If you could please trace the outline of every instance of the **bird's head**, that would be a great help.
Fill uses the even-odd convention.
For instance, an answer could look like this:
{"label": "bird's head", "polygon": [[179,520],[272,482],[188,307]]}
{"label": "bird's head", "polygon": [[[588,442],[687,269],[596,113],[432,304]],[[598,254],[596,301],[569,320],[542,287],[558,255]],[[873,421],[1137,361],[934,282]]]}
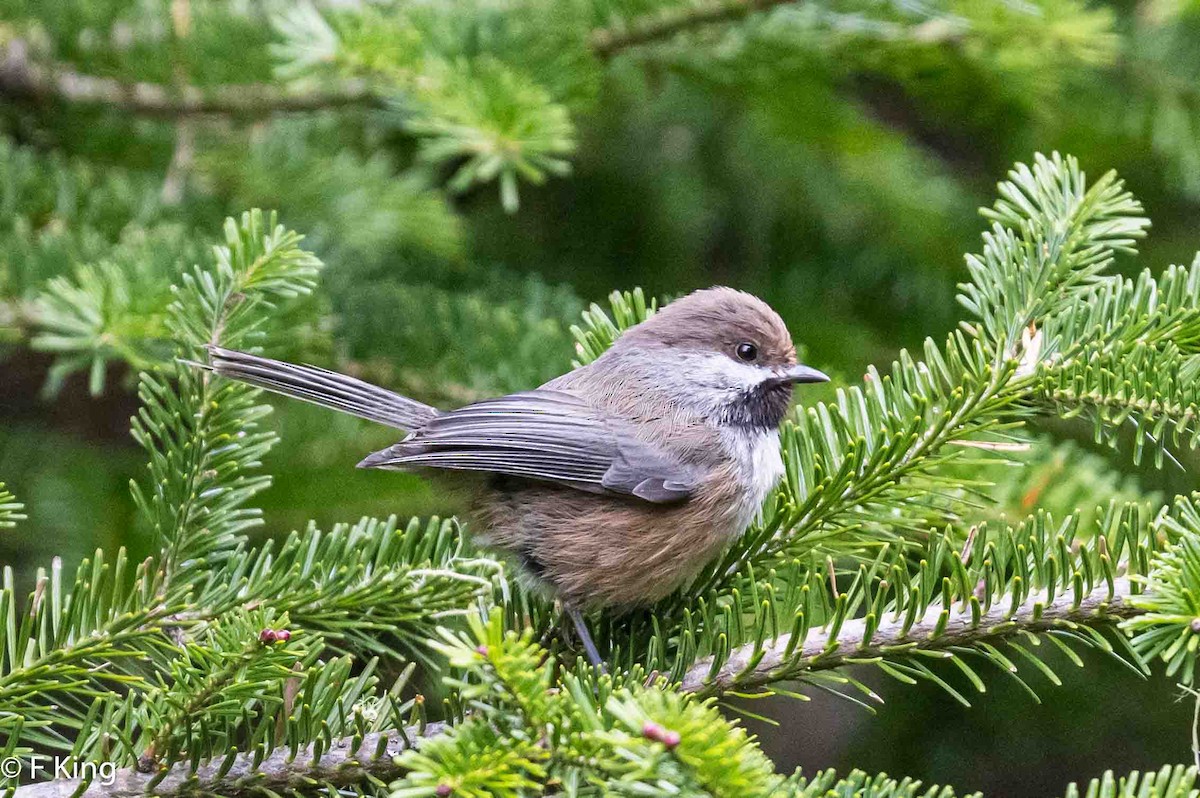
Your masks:
{"label": "bird's head", "polygon": [[820,371],[798,363],[790,334],[779,315],[765,302],[747,293],[723,286],[694,292],[671,303],[644,322],[628,330],[613,347],[615,357],[632,354],[655,373],[655,382],[676,401],[721,423],[764,429],[777,428],[786,414],[795,384],[824,382],[830,379]]}

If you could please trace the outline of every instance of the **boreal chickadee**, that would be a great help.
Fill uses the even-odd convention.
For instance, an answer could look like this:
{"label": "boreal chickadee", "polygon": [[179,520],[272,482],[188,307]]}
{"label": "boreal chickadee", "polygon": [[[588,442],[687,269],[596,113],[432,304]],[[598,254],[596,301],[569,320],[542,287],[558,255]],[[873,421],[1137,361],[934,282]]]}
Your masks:
{"label": "boreal chickadee", "polygon": [[359,467],[422,472],[467,484],[472,493],[470,528],[477,543],[511,556],[534,582],[551,590],[564,604],[594,665],[601,660],[580,613],[591,608],[640,606],[660,599],[690,579],[747,527],[783,473],[777,429],[788,411],[794,384],[827,381],[825,374],[797,362],[790,334],[778,314],[756,296],[719,286],[680,298],[623,334],[601,357],[535,389],[444,411],[337,372],[211,347],[208,368],[218,374],[409,432],[401,442],[365,457]]}

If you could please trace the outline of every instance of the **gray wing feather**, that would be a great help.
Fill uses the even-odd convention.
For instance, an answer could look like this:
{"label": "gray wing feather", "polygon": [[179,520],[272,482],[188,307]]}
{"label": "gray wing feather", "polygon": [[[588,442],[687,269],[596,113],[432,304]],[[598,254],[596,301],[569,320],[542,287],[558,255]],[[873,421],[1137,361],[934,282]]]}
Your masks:
{"label": "gray wing feather", "polygon": [[367,457],[359,466],[404,470],[421,467],[488,472],[558,483],[589,492],[635,497],[653,503],[670,503],[684,500],[694,492],[698,480],[695,469],[660,453],[637,438],[626,423],[601,413],[573,394],[555,390],[541,389],[488,400],[436,416],[400,443]]}

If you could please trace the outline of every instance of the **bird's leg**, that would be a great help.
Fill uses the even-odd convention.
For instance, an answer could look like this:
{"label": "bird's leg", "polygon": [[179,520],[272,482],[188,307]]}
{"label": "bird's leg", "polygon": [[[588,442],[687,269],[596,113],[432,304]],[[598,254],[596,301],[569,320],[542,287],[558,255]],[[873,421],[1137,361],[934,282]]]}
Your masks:
{"label": "bird's leg", "polygon": [[583,645],[590,664],[595,667],[603,668],[603,662],[587,627],[582,614],[577,608],[564,604],[564,610],[570,618]]}

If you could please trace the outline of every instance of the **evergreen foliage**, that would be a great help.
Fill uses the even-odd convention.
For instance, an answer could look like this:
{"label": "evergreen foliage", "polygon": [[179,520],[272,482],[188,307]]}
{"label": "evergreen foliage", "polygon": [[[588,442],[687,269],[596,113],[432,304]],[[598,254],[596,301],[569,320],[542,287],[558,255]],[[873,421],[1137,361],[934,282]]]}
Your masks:
{"label": "evergreen foliage", "polygon": [[[1029,448],[1023,428],[1036,414],[1089,415],[1104,441],[1118,444],[1114,429],[1134,427],[1135,450],[1195,446],[1196,405],[1184,373],[1199,320],[1193,266],[1131,281],[1106,274],[1115,251],[1131,250],[1147,225],[1140,206],[1111,174],[1089,186],[1074,160],[1054,155],[1014,169],[986,216],[992,223],[961,293],[972,317],[941,346],[929,341],[920,361],[908,355],[794,414],[782,434],[787,476],[757,524],[695,582],[645,613],[597,618],[609,671],[591,671],[559,632],[558,610],[512,583],[502,563],[472,550],[453,521],[363,521],[324,534],[312,526],[275,546],[251,547],[244,533],[260,521],[251,501],[270,479],[255,472],[273,442],[256,391],[192,368],[208,344],[255,346],[291,321],[286,305],[312,292],[321,264],[292,233],[258,210],[229,221],[207,264],[182,273],[162,325],[179,354],[142,375],[133,434],[150,455],[148,480],[133,486],[137,505],[157,534],[158,554],[138,566],[99,551],[68,587],[57,564],[22,605],[6,576],[0,691],[7,752],[54,748],[85,760],[118,762],[131,790],[233,794],[260,791],[306,794],[344,789],[397,796],[566,794],[807,795],[951,795],[948,790],[863,774],[780,777],[749,735],[721,715],[716,700],[746,693],[830,690],[867,706],[882,699],[844,666],[870,664],[904,685],[927,680],[963,704],[999,672],[1042,701],[1037,679],[1059,684],[1051,652],[1081,666],[1080,649],[1104,651],[1142,675],[1159,660],[1186,686],[1193,683],[1200,551],[1200,499],[1180,495],[1167,505],[1112,499],[1095,513],[1045,505],[1017,522],[987,515],[988,468]],[[578,363],[593,359],[656,306],[637,290],[611,295],[611,313],[593,305],[572,331]],[[1105,777],[1088,787],[1092,795],[1193,795],[1194,770],[1168,769],[1158,774]],[[426,675],[445,674],[444,724],[427,726],[425,700],[409,688],[418,662]],[[4,496],[5,523],[18,507]]]}
{"label": "evergreen foliage", "polygon": [[[1041,702],[1084,649],[1121,661],[1134,679],[1158,667],[1193,690],[1200,635],[1200,496],[1146,493],[1116,476],[1099,454],[1048,443],[1040,424],[1086,419],[1098,444],[1163,469],[1200,445],[1200,261],[1126,277],[1113,264],[1135,253],[1150,221],[1112,172],[1089,184],[1077,160],[1055,154],[1012,169],[984,216],[989,226],[957,298],[968,315],[958,326],[796,410],[781,433],[787,475],[752,527],[694,582],[650,609],[589,619],[608,661],[605,674],[584,667],[557,606],[524,591],[501,562],[473,548],[455,519],[363,519],[258,543],[263,466],[275,442],[259,392],[194,369],[213,343],[337,364],[432,401],[454,403],[531,386],[599,355],[660,302],[637,288],[587,308],[571,289],[491,262],[479,269],[463,219],[497,204],[504,224],[602,147],[607,123],[656,137],[664,123],[639,107],[646,74],[716,97],[752,98],[753,108],[697,147],[752,153],[704,180],[754,183],[782,148],[811,153],[806,197],[739,198],[727,211],[753,223],[770,206],[779,225],[813,231],[832,250],[895,249],[919,276],[909,301],[943,314],[921,275],[945,241],[910,218],[952,219],[971,196],[933,157],[990,175],[999,165],[927,134],[921,111],[945,102],[957,112],[955,133],[1025,141],[1010,119],[1025,119],[1041,140],[1100,139],[1093,156],[1141,136],[1190,198],[1200,195],[1194,8],[1157,2],[1146,13],[1069,0],[1033,4],[626,0],[418,3],[0,2],[0,93],[17,100],[0,122],[0,347],[28,346],[50,357],[49,393],[80,372],[95,395],[126,375],[142,403],[131,428],[149,463],[131,490],[154,553],[138,563],[123,549],[97,551],[72,573],[54,559],[23,600],[11,569],[0,584],[0,758],[51,752],[122,768],[114,786],[90,779],[22,786],[17,794],[297,795],[656,795],[953,797],[953,789],[858,772],[781,775],[719,702],[744,696],[830,691],[870,708],[884,699],[861,678],[872,667],[900,685],[931,683],[964,706],[1001,675]],[[1157,772],[1103,776],[1067,796],[1197,796],[1196,769],[1170,765]],[[661,193],[697,195],[680,219],[648,206],[670,250],[709,226],[712,183],[684,174]],[[874,297],[889,280],[870,251],[845,268],[854,298]],[[625,169],[641,175],[693,143],[664,135],[647,162],[628,155]],[[0,484],[0,529],[21,523],[23,507]],[[636,108],[617,121],[597,119],[600,98]],[[1125,108],[1096,84],[1127,85],[1139,100]],[[289,230],[253,206],[273,206],[311,238]],[[885,212],[863,212],[853,201],[865,193]],[[968,93],[934,76],[967,75]]]}
{"label": "evergreen foliage", "polygon": [[[134,567],[122,552],[83,563],[70,588],[57,562],[24,605],[15,600],[11,570],[7,573],[0,603],[7,617],[0,695],[8,752],[32,752],[28,745],[57,749],[81,760],[110,761],[164,778],[172,765],[253,749],[260,758],[278,746],[298,747],[410,721],[415,703],[399,696],[413,669],[404,670],[390,690],[378,690],[375,660],[358,661],[347,652],[387,654],[390,662],[403,664],[402,651],[420,650],[439,619],[463,613],[476,595],[491,591],[493,564],[466,558],[452,522],[398,524],[367,519],[325,534],[312,527],[278,547],[249,548],[243,532],[260,521],[258,511],[245,505],[270,479],[253,473],[275,436],[255,428],[269,408],[256,402],[258,391],[220,381],[177,359],[141,376],[142,410],[133,421],[134,435],[150,455],[148,483],[133,486],[136,503],[157,534],[159,554]],[[201,357],[207,343],[248,344],[283,303],[311,291],[320,262],[269,216],[254,210],[226,223],[224,244],[214,247],[210,265],[184,273],[165,323],[186,358]],[[6,523],[18,508],[5,496]]]}
{"label": "evergreen foliage", "polygon": [[[840,253],[863,248],[863,228],[920,276],[953,239],[892,220],[922,215],[955,221],[972,198],[924,153],[926,108],[944,102],[963,137],[985,132],[1027,147],[1005,119],[1026,119],[1038,141],[1068,140],[1079,126],[1102,138],[1101,156],[1131,135],[1143,137],[1193,196],[1200,179],[1193,91],[1195,14],[1186,4],[1163,2],[1146,14],[1064,0],[1036,3],[717,2],[697,4],[668,0],[422,4],[265,4],[59,0],[50,9],[15,0],[0,4],[7,64],[0,89],[16,100],[1,145],[0,340],[22,340],[37,330],[37,346],[77,356],[59,359],[51,389],[74,370],[87,370],[94,390],[102,388],[104,363],[129,362],[138,371],[172,352],[163,335],[168,286],[201,255],[204,238],[226,216],[252,206],[273,206],[308,233],[342,277],[329,279],[329,298],[354,361],[369,372],[385,357],[374,330],[353,325],[368,299],[352,288],[366,275],[387,277],[389,297],[432,293],[451,315],[480,315],[464,272],[463,210],[494,194],[514,210],[523,188],[566,173],[607,135],[594,120],[600,101],[641,106],[636,68],[668,73],[715,96],[736,95],[753,99],[744,127],[705,146],[754,156],[721,180],[756,183],[755,164],[774,162],[768,146],[805,150],[820,167],[798,218],[785,217],[790,227],[819,230],[846,263],[853,298],[874,297],[887,288],[896,264],[873,252],[852,263]],[[654,206],[669,247],[687,248],[707,222],[703,193],[720,188],[701,182],[693,208],[677,220]],[[463,362],[425,380],[395,374],[415,390],[453,382],[463,393],[492,390],[490,369]],[[487,354],[522,380],[528,353],[544,349],[535,324],[514,351]],[[731,208],[746,219],[781,216],[793,200],[771,195],[760,205]],[[329,357],[324,329],[297,340],[294,354]],[[567,296],[539,317],[570,325],[579,301]],[[444,329],[405,326],[420,349],[436,348]],[[962,74],[988,109],[964,101],[946,75]],[[623,120],[636,138],[657,135],[662,120]],[[945,290],[919,276],[902,305]],[[915,118],[887,127],[896,93]],[[1138,102],[1117,105],[1103,86],[1127,86]],[[1010,159],[1007,152],[974,170],[991,175]],[[536,285],[512,298],[511,309],[547,290]],[[1039,103],[1056,103],[1061,122],[1034,113]],[[663,166],[640,161],[628,167],[639,174]],[[830,108],[826,116],[796,114],[796,108]],[[863,195],[884,212],[864,217]],[[677,193],[702,176],[679,176]],[[41,295],[52,277],[68,281]]]}

